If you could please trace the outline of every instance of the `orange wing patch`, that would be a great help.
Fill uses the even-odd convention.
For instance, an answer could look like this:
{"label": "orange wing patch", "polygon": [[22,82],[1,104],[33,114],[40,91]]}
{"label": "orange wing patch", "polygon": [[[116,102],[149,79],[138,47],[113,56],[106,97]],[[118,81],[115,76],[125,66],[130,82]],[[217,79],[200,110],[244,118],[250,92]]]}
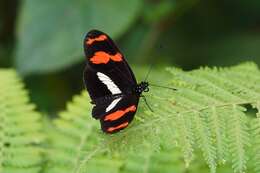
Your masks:
{"label": "orange wing patch", "polygon": [[94,42],[97,41],[103,41],[107,39],[107,36],[105,35],[101,35],[95,38],[88,38],[86,42],[89,46],[90,45]]}
{"label": "orange wing patch", "polygon": [[95,52],[94,56],[90,58],[90,61],[94,64],[103,64],[101,63],[107,64],[110,60],[110,59],[114,61],[119,62],[123,60],[122,57],[123,56],[119,53],[114,54],[116,55],[111,55],[107,53],[102,51],[97,51],[99,52]]}
{"label": "orange wing patch", "polygon": [[119,129],[126,128],[124,127],[128,126],[128,122],[126,122],[117,126],[108,128],[107,130],[108,132],[112,132]]}
{"label": "orange wing patch", "polygon": [[119,110],[110,114],[105,117],[104,121],[109,121],[107,120],[112,121],[113,121],[118,119],[125,115],[126,113],[130,112],[134,112],[136,111],[136,107],[137,106],[133,105],[129,107],[124,110]]}

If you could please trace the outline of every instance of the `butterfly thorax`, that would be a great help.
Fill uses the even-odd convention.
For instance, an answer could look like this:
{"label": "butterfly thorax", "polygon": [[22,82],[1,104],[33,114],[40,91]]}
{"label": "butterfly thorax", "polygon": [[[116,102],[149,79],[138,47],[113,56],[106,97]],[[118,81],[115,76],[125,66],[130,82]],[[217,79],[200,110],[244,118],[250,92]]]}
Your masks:
{"label": "butterfly thorax", "polygon": [[142,92],[148,92],[149,90],[149,86],[148,82],[142,81],[141,83],[137,84],[134,88],[134,93],[138,95],[141,95]]}

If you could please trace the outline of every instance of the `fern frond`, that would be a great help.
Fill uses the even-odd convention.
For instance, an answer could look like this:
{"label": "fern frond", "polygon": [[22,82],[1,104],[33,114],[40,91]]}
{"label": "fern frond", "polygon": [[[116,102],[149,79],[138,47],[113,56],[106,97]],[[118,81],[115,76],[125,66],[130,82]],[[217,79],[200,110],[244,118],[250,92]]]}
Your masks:
{"label": "fern frond", "polygon": [[0,140],[0,172],[5,173],[35,173],[40,172],[43,163],[42,150],[39,145],[43,141],[44,137],[42,132],[41,115],[34,111],[34,105],[28,103],[29,100],[27,92],[25,91],[22,83],[13,70],[0,69],[0,74]]}
{"label": "fern frond", "polygon": [[[54,173],[63,172],[81,173],[84,172],[98,172],[105,169],[108,172],[157,172],[154,170],[163,169],[160,165],[155,164],[159,159],[163,160],[163,164],[172,169],[171,171],[164,167],[165,172],[174,172],[172,165],[176,159],[174,153],[180,149],[182,156],[178,155],[178,159],[183,158],[186,163],[186,169],[183,164],[178,172],[186,171],[192,168],[197,158],[195,152],[200,150],[211,172],[217,172],[217,167],[221,168],[220,164],[230,164],[235,172],[242,172],[246,171],[247,165],[247,161],[251,156],[247,153],[248,147],[254,145],[249,138],[258,130],[250,130],[248,125],[250,120],[246,117],[244,105],[251,105],[255,107],[259,110],[260,94],[260,72],[256,65],[252,63],[246,63],[230,68],[203,68],[189,72],[185,72],[179,69],[173,68],[168,69],[171,75],[171,81],[169,81],[172,87],[177,88],[177,91],[166,90],[157,88],[153,90],[147,95],[147,99],[156,112],[151,112],[144,107],[141,101],[140,107],[135,119],[128,128],[114,135],[107,135],[102,133],[99,128],[99,123],[91,118],[91,106],[85,92],[80,96],[74,97],[73,102],[68,105],[67,111],[61,113],[59,118],[55,120],[54,127],[50,141],[49,163],[46,172]],[[256,171],[260,164],[256,164]]]}

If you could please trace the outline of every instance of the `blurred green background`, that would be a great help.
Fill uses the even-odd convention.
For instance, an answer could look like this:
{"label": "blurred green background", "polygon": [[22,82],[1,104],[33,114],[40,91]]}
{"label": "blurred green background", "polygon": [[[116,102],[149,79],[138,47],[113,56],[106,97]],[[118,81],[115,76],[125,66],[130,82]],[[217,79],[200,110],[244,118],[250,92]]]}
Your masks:
{"label": "blurred green background", "polygon": [[[30,91],[30,97],[37,105],[39,110],[53,114],[65,107],[65,103],[84,88],[82,80],[82,72],[84,68],[84,57],[82,45],[84,34],[91,29],[98,29],[109,34],[115,40],[134,70],[139,68],[146,67],[153,63],[159,68],[171,65],[189,70],[203,66],[227,66],[237,64],[244,61],[253,61],[260,65],[260,0],[254,0],[247,1],[243,0],[126,0],[44,0],[0,0],[0,67],[8,67],[15,68],[25,80],[26,86]],[[145,74],[136,74],[141,77]]]}

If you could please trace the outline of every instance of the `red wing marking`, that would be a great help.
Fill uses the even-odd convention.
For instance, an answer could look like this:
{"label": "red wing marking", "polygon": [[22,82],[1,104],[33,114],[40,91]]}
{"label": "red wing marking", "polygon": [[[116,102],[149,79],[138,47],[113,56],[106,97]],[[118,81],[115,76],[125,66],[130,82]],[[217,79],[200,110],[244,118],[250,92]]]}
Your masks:
{"label": "red wing marking", "polygon": [[106,64],[108,63],[110,59],[114,61],[119,62],[123,60],[122,57],[123,56],[119,53],[114,54],[116,55],[111,55],[107,53],[102,51],[97,51],[99,52],[95,52],[94,56],[90,58],[90,61],[94,64],[102,64],[102,63]]}
{"label": "red wing marking", "polygon": [[107,36],[105,35],[101,35],[95,38],[88,38],[86,42],[89,46],[90,45],[94,42],[97,41],[103,41],[107,39]]}
{"label": "red wing marking", "polygon": [[136,107],[137,106],[133,105],[129,107],[124,110],[119,110],[110,114],[106,116],[105,117],[104,121],[109,121],[107,120],[112,121],[113,121],[118,119],[125,115],[126,113],[130,112],[134,112],[136,111]]}
{"label": "red wing marking", "polygon": [[128,126],[128,122],[126,122],[124,123],[114,127],[110,127],[106,130],[109,132],[112,132],[119,129],[126,128],[124,127]]}

